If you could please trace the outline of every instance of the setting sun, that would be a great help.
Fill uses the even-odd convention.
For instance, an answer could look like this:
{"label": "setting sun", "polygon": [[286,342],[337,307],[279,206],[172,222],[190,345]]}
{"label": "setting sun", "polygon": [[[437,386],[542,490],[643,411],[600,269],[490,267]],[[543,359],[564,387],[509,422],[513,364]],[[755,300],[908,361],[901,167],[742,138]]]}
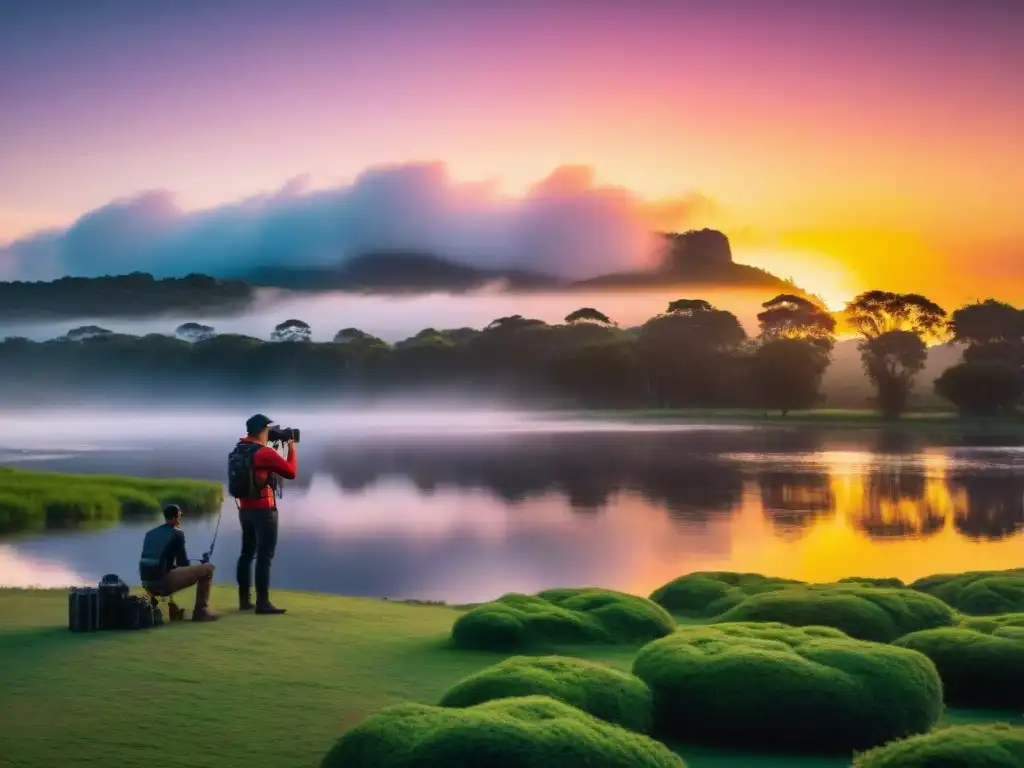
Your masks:
{"label": "setting sun", "polygon": [[852,269],[840,262],[822,253],[808,250],[781,248],[748,248],[738,245],[734,250],[736,261],[762,268],[781,277],[791,279],[802,288],[822,299],[828,310],[835,312],[843,310],[850,299],[861,290],[860,281]]}

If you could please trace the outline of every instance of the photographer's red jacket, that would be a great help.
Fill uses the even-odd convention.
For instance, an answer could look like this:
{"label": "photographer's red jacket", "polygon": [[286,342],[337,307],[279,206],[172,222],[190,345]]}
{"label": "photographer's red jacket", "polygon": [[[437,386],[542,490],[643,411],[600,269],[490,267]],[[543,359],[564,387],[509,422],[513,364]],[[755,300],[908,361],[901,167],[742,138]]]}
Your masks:
{"label": "photographer's red jacket", "polygon": [[[261,485],[267,482],[270,473],[274,473],[285,479],[295,479],[297,472],[297,459],[293,445],[289,447],[287,459],[283,458],[275,449],[265,446],[261,447],[253,456],[253,465],[256,482]],[[269,485],[263,488],[260,498],[254,499],[238,499],[239,508],[246,509],[268,509],[276,507],[276,501],[273,490]],[[257,441],[244,436],[242,442],[257,443]]]}

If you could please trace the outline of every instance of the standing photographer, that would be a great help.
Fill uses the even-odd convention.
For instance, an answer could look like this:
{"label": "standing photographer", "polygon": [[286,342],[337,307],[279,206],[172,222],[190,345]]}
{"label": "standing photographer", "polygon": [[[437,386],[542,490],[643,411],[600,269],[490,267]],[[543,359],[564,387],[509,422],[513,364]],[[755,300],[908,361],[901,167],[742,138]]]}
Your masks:
{"label": "standing photographer", "polygon": [[267,444],[271,436],[272,420],[262,414],[256,414],[246,421],[246,437],[241,438],[229,456],[228,472],[230,493],[236,500],[242,532],[242,544],[237,566],[237,577],[240,610],[253,609],[250,590],[252,566],[255,557],[256,614],[284,614],[285,609],[275,607],[269,600],[270,569],[276,546],[278,531],[278,513],[276,503],[276,493],[280,478],[295,479],[297,471],[296,441],[287,439],[287,460]]}

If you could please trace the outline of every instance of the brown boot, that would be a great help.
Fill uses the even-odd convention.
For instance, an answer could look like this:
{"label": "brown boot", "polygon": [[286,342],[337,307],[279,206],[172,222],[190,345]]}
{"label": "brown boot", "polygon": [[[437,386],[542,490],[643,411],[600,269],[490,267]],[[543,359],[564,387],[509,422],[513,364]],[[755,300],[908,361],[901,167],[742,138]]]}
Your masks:
{"label": "brown boot", "polygon": [[202,608],[194,611],[192,619],[194,621],[216,621],[220,616],[208,608]]}

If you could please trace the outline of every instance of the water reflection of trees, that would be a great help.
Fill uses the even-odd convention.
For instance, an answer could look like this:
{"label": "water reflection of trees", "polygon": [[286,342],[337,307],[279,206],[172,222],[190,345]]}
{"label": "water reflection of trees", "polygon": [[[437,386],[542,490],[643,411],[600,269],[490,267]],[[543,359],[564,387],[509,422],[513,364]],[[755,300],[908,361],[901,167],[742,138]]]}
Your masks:
{"label": "water reflection of trees", "polygon": [[[696,527],[741,509],[745,478],[760,497],[763,513],[778,534],[792,539],[837,514],[869,538],[886,539],[931,536],[952,526],[961,536],[997,541],[1024,530],[1024,480],[1002,450],[922,454],[919,440],[834,434],[825,441],[819,432],[805,429],[756,432],[616,432],[486,435],[475,439],[413,438],[380,439],[302,446],[299,478],[285,484],[285,494],[306,489],[318,474],[327,472],[346,493],[361,493],[386,480],[409,482],[426,495],[445,489],[489,492],[511,505],[544,495],[557,494],[577,513],[597,514],[620,494],[629,494],[665,509],[672,518]],[[37,469],[223,480],[225,447],[202,444],[183,451],[179,445],[153,445],[150,450],[80,453],[70,457],[33,463]],[[760,453],[786,457],[785,464],[773,465],[757,459]]]}
{"label": "water reflection of trees", "polygon": [[758,478],[762,508],[766,517],[782,536],[788,538],[798,538],[817,521],[835,514],[835,500],[828,473],[809,471],[781,471],[761,473]]}
{"label": "water reflection of trees", "polygon": [[937,498],[928,492],[930,479],[926,472],[920,467],[883,464],[871,469],[863,478],[863,501],[859,510],[850,510],[856,527],[872,538],[920,538],[933,535],[943,530],[947,519],[942,507],[942,497]]}
{"label": "water reflection of trees", "polygon": [[[744,462],[730,460],[725,455],[753,447],[764,450],[763,438],[755,447],[750,437],[700,437],[657,434],[593,433],[493,437],[479,440],[378,442],[332,446],[324,455],[324,466],[342,488],[357,492],[385,479],[404,479],[426,494],[442,488],[489,491],[511,505],[546,494],[561,494],[573,511],[598,514],[618,493],[635,493],[680,521],[696,526],[738,510],[743,502]],[[995,540],[1024,529],[1024,482],[1009,475],[980,475],[975,471],[945,476],[941,462],[919,461],[918,446],[887,440],[881,455],[864,454],[864,464],[846,468],[824,464],[758,471],[755,476],[763,512],[778,534],[793,539],[838,513],[870,539],[925,538],[945,530],[948,523],[964,536]],[[804,440],[795,446],[776,435],[769,446],[773,451],[813,447]]]}
{"label": "water reflection of trees", "polygon": [[598,512],[618,493],[631,492],[667,509],[672,516],[691,522],[704,522],[714,516],[729,513],[741,504],[743,477],[737,464],[723,460],[718,452],[706,450],[706,446],[650,434],[598,434],[531,436],[522,438],[506,437],[476,441],[379,443],[331,447],[326,458],[326,469],[344,489],[396,477],[406,479],[425,492],[446,486],[466,490],[486,489],[512,505],[547,493],[561,493],[573,509],[583,512]]}
{"label": "water reflection of trees", "polygon": [[955,500],[954,524],[958,532],[970,538],[995,539],[1006,538],[1024,529],[1024,479],[1007,472],[997,473],[981,473],[975,472],[952,473],[948,481],[949,489]]}

